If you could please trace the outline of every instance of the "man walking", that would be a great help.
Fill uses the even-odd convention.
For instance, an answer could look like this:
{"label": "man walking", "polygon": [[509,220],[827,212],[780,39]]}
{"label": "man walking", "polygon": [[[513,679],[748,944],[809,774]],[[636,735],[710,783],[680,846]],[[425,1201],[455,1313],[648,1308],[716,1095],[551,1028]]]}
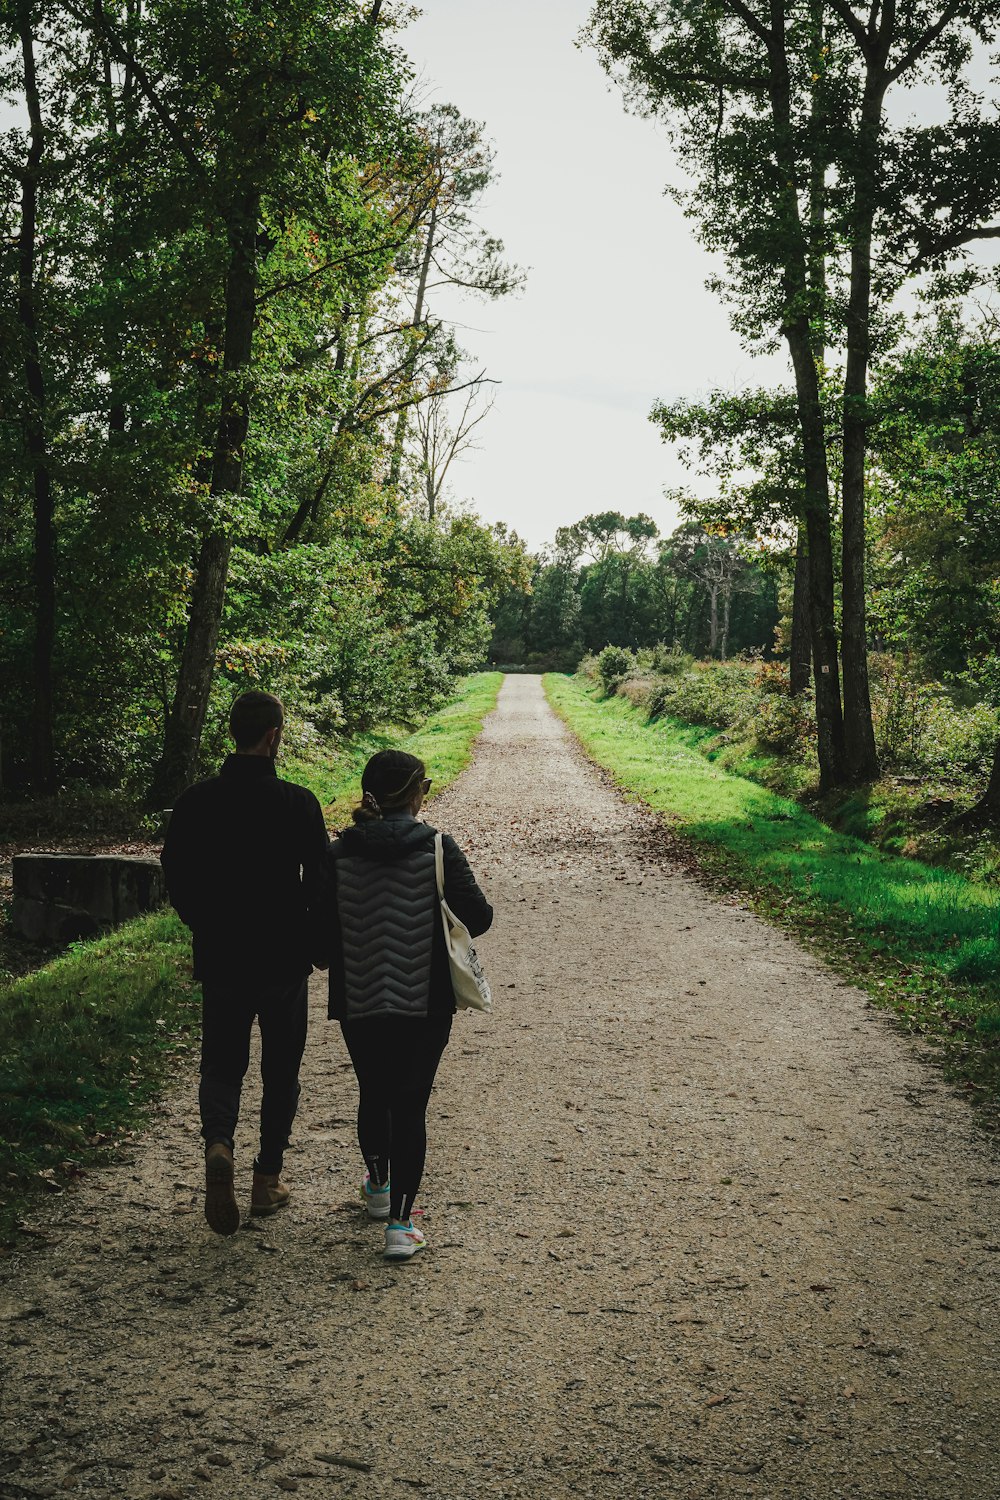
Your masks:
{"label": "man walking", "polygon": [[203,1022],[199,1100],[206,1159],[205,1216],[214,1231],[228,1236],[241,1226],[234,1186],[234,1137],[254,1018],[260,1026],[262,1093],[259,1153],[254,1163],[250,1214],[271,1214],[288,1204],[289,1191],[279,1178],[299,1095],[298,1073],[307,1035],[307,978],[318,952],[313,930],[328,839],[320,804],[310,791],[276,776],[275,763],[285,717],[278,698],[257,690],[239,696],[231,707],[230,729],[237,750],[226,758],[218,775],[185,790],[173,809],[161,857],[170,901],[193,934],[194,976],[203,986]]}

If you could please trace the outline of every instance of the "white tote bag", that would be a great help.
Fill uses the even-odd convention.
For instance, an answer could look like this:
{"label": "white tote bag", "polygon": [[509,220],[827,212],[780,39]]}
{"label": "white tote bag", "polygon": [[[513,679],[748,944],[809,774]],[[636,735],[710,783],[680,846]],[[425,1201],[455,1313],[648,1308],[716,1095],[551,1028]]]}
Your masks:
{"label": "white tote bag", "polygon": [[449,908],[444,896],[444,863],[442,834],[438,832],[435,838],[435,857],[436,879],[453,988],[458,1008],[470,1008],[489,1013],[492,1009],[491,990],[477,955],[468,929]]}

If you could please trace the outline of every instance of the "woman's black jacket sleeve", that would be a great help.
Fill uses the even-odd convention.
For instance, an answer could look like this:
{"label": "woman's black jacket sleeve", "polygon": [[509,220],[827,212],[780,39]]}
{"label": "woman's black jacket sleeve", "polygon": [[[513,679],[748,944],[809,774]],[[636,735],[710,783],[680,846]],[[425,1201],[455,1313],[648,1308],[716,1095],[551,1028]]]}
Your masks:
{"label": "woman's black jacket sleeve", "polygon": [[455,915],[468,929],[473,938],[485,933],[493,924],[493,909],[476,882],[475,877],[464,854],[449,834],[442,833],[444,869],[445,900]]}

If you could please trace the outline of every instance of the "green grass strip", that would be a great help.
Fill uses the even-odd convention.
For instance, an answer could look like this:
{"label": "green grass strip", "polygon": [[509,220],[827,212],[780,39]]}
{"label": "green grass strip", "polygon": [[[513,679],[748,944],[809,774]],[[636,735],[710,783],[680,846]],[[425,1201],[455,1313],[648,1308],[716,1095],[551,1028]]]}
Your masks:
{"label": "green grass strip", "polygon": [[455,697],[414,731],[383,729],[354,737],[331,752],[326,749],[308,757],[279,758],[280,775],[310,788],[323,804],[329,828],[335,829],[348,823],[351,809],[360,799],[360,775],[369,757],[384,748],[402,749],[422,759],[433,782],[432,797],[455,779],[468,764],[485,716],[494,709],[504,675],[499,672],[471,674],[457,683]]}
{"label": "green grass strip", "polygon": [[709,875],[740,887],[760,910],[826,946],[841,969],[850,973],[912,1028],[952,1039],[952,1061],[969,1084],[996,1097],[1000,1080],[1000,899],[997,892],[950,871],[883,853],[818,821],[798,804],[709,762],[697,748],[707,731],[665,718],[654,722],[622,698],[601,699],[599,689],[578,679],[550,674],[544,680],[548,699],[579,739],[592,759],[610,772],[620,787],[669,819],[672,829],[699,846],[699,858]]}
{"label": "green grass strip", "polygon": [[[79,944],[43,968],[0,989],[0,1240],[9,1241],[26,1202],[35,1190],[61,1190],[90,1163],[101,1159],[128,1131],[139,1128],[168,1077],[174,1060],[197,1047],[200,1024],[200,993],[191,980],[189,934],[172,912],[159,912],[126,925],[106,937]],[[344,821],[357,798],[360,772],[370,753],[391,744],[423,758],[439,792],[467,766],[484,717],[495,705],[503,674],[474,674],[457,685],[456,697],[412,734],[372,733],[309,762],[279,759],[280,774],[310,786],[326,805],[330,827]]]}
{"label": "green grass strip", "polygon": [[159,912],[130,923],[107,936],[72,946],[66,954],[2,990],[0,1003],[0,1238],[9,1239],[24,1199],[35,1189],[58,1190],[140,1122],[150,1101],[155,1098],[174,1058],[193,1048],[200,1011],[190,973],[189,933],[172,912]]}

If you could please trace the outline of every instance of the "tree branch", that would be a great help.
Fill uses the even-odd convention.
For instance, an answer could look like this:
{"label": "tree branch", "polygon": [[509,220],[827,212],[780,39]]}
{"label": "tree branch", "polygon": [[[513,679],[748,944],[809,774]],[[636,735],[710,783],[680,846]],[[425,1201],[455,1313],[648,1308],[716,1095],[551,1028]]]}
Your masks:
{"label": "tree branch", "polygon": [[116,58],[129,69],[158,119],[179,152],[198,175],[204,177],[206,169],[199,156],[157,94],[152,81],[139,60],[117,36],[103,13],[93,15],[79,9],[67,0],[58,0],[61,8],[87,30],[98,34],[106,43]]}
{"label": "tree branch", "polygon": [[772,33],[764,24],[742,0],[723,0],[724,7],[732,14],[743,21],[748,30],[760,40],[769,47],[773,38]]}
{"label": "tree branch", "polygon": [[[422,402],[428,398],[428,393],[426,391],[392,404],[368,414],[365,419],[366,425],[382,417],[396,414]],[[461,385],[450,387],[445,390],[434,393],[444,396],[456,393],[477,384],[499,384],[500,382],[483,376],[479,376]]]}
{"label": "tree branch", "polygon": [[871,37],[865,25],[856,15],[847,0],[829,0],[832,11],[839,17],[853,36],[863,54],[867,55],[871,45]]}
{"label": "tree branch", "polygon": [[892,83],[911,67],[936,40],[961,8],[961,0],[952,0],[942,12],[938,19],[908,50],[894,67],[887,72],[887,82]]}
{"label": "tree branch", "polygon": [[283,292],[293,290],[308,284],[328,271],[335,269],[355,260],[365,259],[378,253],[401,248],[406,242],[406,238],[395,241],[385,241],[378,245],[359,250],[325,262],[310,272],[288,281],[280,283],[261,292],[257,300],[258,306]]}
{"label": "tree branch", "polygon": [[993,239],[1000,238],[1000,224],[977,226],[966,231],[945,236],[918,252],[908,264],[908,269],[915,272],[927,265],[934,257],[981,239]]}
{"label": "tree branch", "polygon": [[657,69],[655,75],[657,82],[661,81],[670,84],[702,84],[714,88],[726,87],[749,92],[766,92],[769,86],[768,78],[760,75],[744,74],[730,70],[722,69],[706,72],[695,71],[687,72],[668,71]]}

